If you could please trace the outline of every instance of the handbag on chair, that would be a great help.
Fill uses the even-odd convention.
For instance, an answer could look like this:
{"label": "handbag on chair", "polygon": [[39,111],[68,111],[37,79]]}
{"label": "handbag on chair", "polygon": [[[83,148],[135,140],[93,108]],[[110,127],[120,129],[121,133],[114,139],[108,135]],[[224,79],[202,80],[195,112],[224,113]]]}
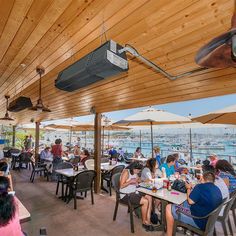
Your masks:
{"label": "handbag on chair", "polygon": [[187,193],[187,188],[186,190],[185,182],[182,180],[177,179],[177,180],[174,181],[172,185],[172,189],[176,190],[183,193]]}

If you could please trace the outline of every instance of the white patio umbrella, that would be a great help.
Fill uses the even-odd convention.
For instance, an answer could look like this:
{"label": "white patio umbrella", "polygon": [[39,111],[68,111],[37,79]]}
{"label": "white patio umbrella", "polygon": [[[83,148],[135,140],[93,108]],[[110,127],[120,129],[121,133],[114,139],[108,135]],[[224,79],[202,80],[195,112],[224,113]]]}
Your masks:
{"label": "white patio umbrella", "polygon": [[178,115],[161,110],[157,110],[151,107],[147,109],[146,109],[128,117],[124,119],[114,123],[114,125],[131,126],[143,126],[150,125],[151,131],[151,137],[152,155],[153,157],[153,125],[175,124],[187,123],[192,122],[190,118]]}
{"label": "white patio umbrella", "polygon": [[209,123],[214,124],[230,124],[235,125],[236,123],[236,105],[232,105],[222,109],[214,111],[205,115],[199,116],[192,119],[193,121],[197,121],[202,123],[205,124]]}
{"label": "white patio umbrella", "polygon": [[[81,123],[77,121],[73,120],[72,121],[68,120],[63,120],[65,121],[56,122],[53,124],[46,125],[45,127],[50,127],[56,129],[63,129],[70,130],[70,143],[71,145],[71,140],[72,132],[75,131],[85,131],[85,148],[86,146],[86,131],[94,131],[94,124],[90,123]],[[104,130],[113,131],[118,131],[129,130],[130,128],[118,126],[119,125],[113,125],[109,122],[104,121],[104,119],[102,119],[102,124],[103,138],[103,142],[102,146],[104,147]],[[108,138],[109,140],[109,136],[108,134]],[[102,149],[103,151],[103,148]]]}

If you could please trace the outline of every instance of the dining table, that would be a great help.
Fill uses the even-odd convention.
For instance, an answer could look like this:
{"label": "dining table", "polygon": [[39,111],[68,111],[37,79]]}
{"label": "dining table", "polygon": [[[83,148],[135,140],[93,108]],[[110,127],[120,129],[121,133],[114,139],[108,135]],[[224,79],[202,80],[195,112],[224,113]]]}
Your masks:
{"label": "dining table", "polygon": [[[74,179],[75,176],[80,173],[84,171],[84,166],[78,166],[78,170],[76,170],[73,168],[59,169],[55,170],[56,173],[67,178],[68,180],[69,194],[67,196],[63,196],[63,195],[58,198],[62,199],[63,201],[67,201],[68,204],[69,202],[72,198],[71,186],[72,186]],[[85,198],[81,197],[78,196],[79,199],[83,199]]]}
{"label": "dining table", "polygon": [[155,230],[160,231],[165,231],[166,227],[166,216],[165,212],[167,204],[170,203],[178,205],[180,205],[185,201],[187,200],[187,194],[174,190],[169,190],[163,187],[154,191],[149,186],[148,188],[139,186],[141,187],[136,188],[137,191],[148,195],[160,200],[161,202],[161,224],[156,227],[155,226]]}
{"label": "dining table", "polygon": [[132,157],[133,158],[129,158],[130,160],[142,162],[146,162],[148,159],[149,158],[142,157],[138,158]]}
{"label": "dining table", "polygon": [[30,221],[31,217],[31,214],[30,213],[23,204],[17,197],[15,197],[17,205],[18,205],[19,213],[19,215],[20,223],[24,223],[25,222]]}

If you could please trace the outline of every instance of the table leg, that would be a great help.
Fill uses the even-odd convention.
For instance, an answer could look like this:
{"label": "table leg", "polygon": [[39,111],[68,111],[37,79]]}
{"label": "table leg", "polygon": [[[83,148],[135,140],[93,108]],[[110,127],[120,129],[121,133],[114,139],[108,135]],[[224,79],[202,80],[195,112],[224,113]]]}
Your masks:
{"label": "table leg", "polygon": [[167,202],[163,200],[161,200],[161,224],[155,227],[155,231],[166,231],[166,215],[165,213],[166,207],[168,203],[169,202]]}
{"label": "table leg", "polygon": [[101,174],[101,190],[105,191],[106,193],[110,192],[104,187],[103,183],[103,179]]}

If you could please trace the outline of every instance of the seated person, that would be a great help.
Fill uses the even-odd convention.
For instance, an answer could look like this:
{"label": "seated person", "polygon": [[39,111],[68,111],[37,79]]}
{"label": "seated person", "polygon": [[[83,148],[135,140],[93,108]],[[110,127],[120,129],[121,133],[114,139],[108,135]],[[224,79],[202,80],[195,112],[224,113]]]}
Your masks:
{"label": "seated person", "polygon": [[118,153],[120,156],[124,156],[124,152],[121,146],[118,151]]}
{"label": "seated person", "polygon": [[81,152],[80,147],[79,148],[78,144],[75,144],[73,152],[75,158],[80,156]]}
{"label": "seated person", "polygon": [[143,154],[141,152],[141,148],[139,147],[138,146],[135,152],[134,151],[134,156],[132,157],[137,158],[142,158],[143,156]]}
{"label": "seated person", "polygon": [[228,188],[230,193],[234,192],[236,189],[236,174],[232,165],[226,160],[218,160],[215,167],[217,176],[221,177],[225,182]]}
{"label": "seated person", "polygon": [[155,158],[151,158],[149,159],[148,159],[146,163],[146,167],[142,170],[141,175],[141,181],[148,182],[153,182],[156,177],[162,177],[162,173],[158,167],[159,167]]}
{"label": "seated person", "polygon": [[178,153],[175,153],[171,155],[175,157],[175,161],[174,168],[176,172],[179,168],[179,161],[178,163],[179,159],[179,154]]}
{"label": "seated person", "polygon": [[40,155],[40,159],[44,161],[46,163],[46,167],[49,172],[52,172],[52,166],[53,156],[50,150],[50,147],[45,147],[45,149],[41,151]]}
{"label": "seated person", "polygon": [[144,195],[139,192],[136,192],[136,185],[137,187],[139,181],[138,176],[137,176],[141,169],[142,169],[142,165],[138,162],[132,162],[129,166],[125,168],[121,174],[120,181],[120,191],[125,194],[120,194],[122,201],[128,204],[128,193],[130,198],[131,204],[132,204],[136,205],[141,204],[142,220],[142,226],[148,231],[152,231],[154,230],[152,225],[151,224],[150,220],[152,204],[152,197],[148,195]]}
{"label": "seated person", "polygon": [[45,147],[45,149],[41,151],[40,155],[40,159],[43,159],[41,160],[52,162],[53,158],[53,156],[50,150],[50,147]]}
{"label": "seated person", "polygon": [[217,155],[213,153],[213,155],[212,153],[209,157],[210,161],[210,165],[212,165],[215,169],[216,164],[218,160],[218,159]]}
{"label": "seated person", "polygon": [[202,230],[204,230],[207,222],[207,218],[205,219],[200,219],[192,218],[181,213],[181,211],[190,214],[194,216],[203,217],[207,215],[219,206],[222,202],[222,196],[220,191],[218,187],[214,185],[215,175],[211,172],[205,172],[202,179],[202,183],[195,186],[191,192],[192,185],[186,183],[187,193],[187,201],[183,202],[183,206],[168,204],[166,208],[167,233],[167,236],[172,236],[173,230],[174,220],[177,219],[185,223],[193,226]]}
{"label": "seated person", "polygon": [[172,155],[168,155],[166,162],[167,163],[162,164],[160,167],[160,168],[163,173],[163,177],[166,178],[170,177],[170,175],[174,175],[175,173],[174,165],[175,165],[176,158]]}
{"label": "seated person", "polygon": [[116,148],[113,147],[109,150],[109,154],[111,157],[117,154],[117,152]]}
{"label": "seated person", "polygon": [[154,153],[154,157],[155,157],[159,167],[160,165],[161,167],[161,160],[160,151],[160,147],[154,147],[153,151]]}
{"label": "seated person", "polygon": [[9,188],[10,186],[8,177],[0,176],[0,200],[1,204],[0,211],[0,235],[5,236],[22,236],[24,235],[22,231],[21,232],[21,227],[19,217],[19,211],[16,200],[13,195],[9,194],[8,195]]}
{"label": "seated person", "polygon": [[[228,188],[226,184],[222,178],[216,175],[215,176],[215,180],[214,184],[220,189],[222,197],[222,199],[228,199],[229,197],[229,192]],[[215,170],[213,166],[211,164],[210,166],[210,161],[208,165],[203,165],[202,168],[203,173],[207,172],[211,172],[215,174]],[[223,213],[224,206],[220,213],[220,217],[221,215],[222,217]]]}
{"label": "seated person", "polygon": [[85,165],[85,161],[89,159],[90,155],[87,149],[83,150],[80,156],[80,163],[81,165]]}

